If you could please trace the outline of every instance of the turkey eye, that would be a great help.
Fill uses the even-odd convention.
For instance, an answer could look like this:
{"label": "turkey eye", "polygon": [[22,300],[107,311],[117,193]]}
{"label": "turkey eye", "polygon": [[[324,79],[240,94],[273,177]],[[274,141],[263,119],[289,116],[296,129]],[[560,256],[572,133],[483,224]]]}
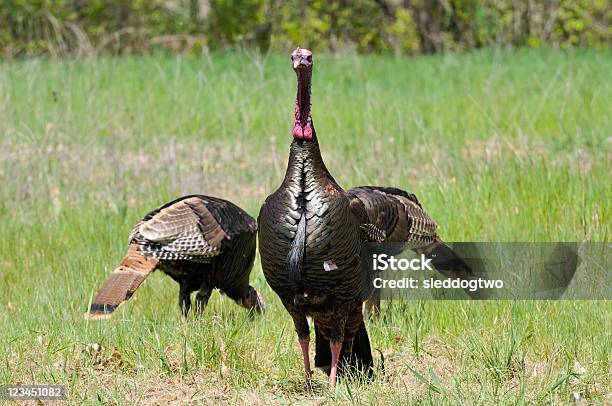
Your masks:
{"label": "turkey eye", "polygon": [[307,56],[307,61],[310,62],[312,61],[312,56],[310,55]]}

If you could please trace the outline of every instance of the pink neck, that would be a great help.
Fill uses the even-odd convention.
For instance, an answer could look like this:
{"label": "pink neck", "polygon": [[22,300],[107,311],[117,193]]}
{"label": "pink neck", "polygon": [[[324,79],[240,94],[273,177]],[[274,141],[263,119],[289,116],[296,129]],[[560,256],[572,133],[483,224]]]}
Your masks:
{"label": "pink neck", "polygon": [[312,124],[312,119],[310,114],[308,114],[305,120],[302,120],[300,116],[300,107],[296,102],[295,113],[295,119],[293,128],[292,133],[294,138],[299,139],[308,140],[312,140],[313,135]]}
{"label": "pink neck", "polygon": [[292,134],[295,139],[307,140],[310,141],[313,137],[312,118],[310,112],[310,71],[305,72],[297,72],[298,81],[298,85],[295,108],[295,119]]}

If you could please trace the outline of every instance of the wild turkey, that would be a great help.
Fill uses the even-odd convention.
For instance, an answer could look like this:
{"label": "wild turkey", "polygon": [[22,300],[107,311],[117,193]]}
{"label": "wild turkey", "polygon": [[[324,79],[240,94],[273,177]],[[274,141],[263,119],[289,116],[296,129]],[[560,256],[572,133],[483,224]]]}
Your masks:
{"label": "wild turkey", "polygon": [[311,374],[309,355],[309,327],[307,316],[312,317],[315,326],[316,348],[315,365],[328,370],[330,386],[335,386],[340,358],[345,360],[344,367],[354,367],[370,373],[373,363],[369,340],[363,319],[362,307],[364,290],[360,257],[361,242],[368,236],[367,227],[362,227],[359,216],[351,210],[351,197],[337,183],[327,169],[322,159],[310,111],[310,83],[313,63],[311,51],[298,48],[292,54],[292,63],[298,81],[292,142],[287,170],[283,183],[264,203],[259,213],[259,246],[263,270],[267,281],[280,298],[293,320],[302,352],[307,382]]}
{"label": "wild turkey", "polygon": [[[385,233],[384,241],[402,244],[387,244],[379,248],[389,255],[396,255],[407,249],[422,253],[429,259],[436,270],[446,276],[456,278],[469,279],[473,277],[472,269],[441,240],[437,233],[438,226],[434,221],[423,209],[416,196],[403,190],[391,187],[367,186],[360,186],[348,190],[348,194],[354,207],[359,205],[363,217],[360,221],[372,224]],[[380,290],[375,290],[372,285],[368,285],[373,289],[365,294],[369,299],[366,304],[366,308],[369,313],[377,311],[380,303]],[[474,292],[467,292],[473,296]]]}
{"label": "wild turkey", "polygon": [[149,213],[135,226],[130,234],[127,254],[96,295],[86,316],[95,319],[109,318],[120,305],[129,299],[144,280],[156,269],[160,269],[179,284],[179,305],[184,315],[188,314],[191,304],[191,292],[198,290],[196,297],[196,311],[203,311],[211,295],[213,288],[218,288],[241,306],[261,312],[263,302],[256,289],[249,285],[249,278],[255,257],[257,224],[253,218],[233,203],[219,198],[202,195],[190,195],[175,200]]}

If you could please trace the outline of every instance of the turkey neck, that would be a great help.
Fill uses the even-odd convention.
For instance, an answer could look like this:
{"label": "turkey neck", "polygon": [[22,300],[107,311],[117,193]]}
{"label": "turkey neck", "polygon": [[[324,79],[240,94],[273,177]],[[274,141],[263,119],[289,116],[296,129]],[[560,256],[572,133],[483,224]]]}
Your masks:
{"label": "turkey neck", "polygon": [[310,117],[311,103],[311,68],[306,70],[301,70],[297,72],[297,82],[298,80],[295,110],[295,120],[299,122],[303,128],[306,125]]}
{"label": "turkey neck", "polygon": [[[290,189],[291,193],[297,202],[298,210],[302,211],[306,190],[310,191],[315,187],[324,187],[328,180],[335,182],[329,173],[322,159],[316,134],[310,113],[311,69],[297,70],[297,90],[295,110],[294,139],[291,146],[288,164],[283,185]],[[312,139],[300,139],[295,136],[295,125],[301,126],[301,132],[308,128],[312,133]]]}

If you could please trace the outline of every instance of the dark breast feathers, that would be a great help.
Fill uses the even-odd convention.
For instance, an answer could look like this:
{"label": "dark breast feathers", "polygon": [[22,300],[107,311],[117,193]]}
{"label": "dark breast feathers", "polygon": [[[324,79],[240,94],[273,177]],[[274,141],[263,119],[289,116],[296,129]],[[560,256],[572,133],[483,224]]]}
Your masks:
{"label": "dark breast feathers", "polygon": [[[290,162],[285,180],[279,189],[267,199],[261,210],[259,218],[260,228],[259,243],[265,277],[287,306],[295,307],[295,296],[306,294],[307,300],[302,303],[310,309],[333,307],[332,301],[355,301],[355,294],[360,288],[359,254],[360,246],[358,221],[351,215],[350,200],[327,171],[318,153],[318,144],[298,147],[293,143]],[[295,265],[287,259],[290,253],[303,238],[303,256],[298,270],[280,271]]]}

